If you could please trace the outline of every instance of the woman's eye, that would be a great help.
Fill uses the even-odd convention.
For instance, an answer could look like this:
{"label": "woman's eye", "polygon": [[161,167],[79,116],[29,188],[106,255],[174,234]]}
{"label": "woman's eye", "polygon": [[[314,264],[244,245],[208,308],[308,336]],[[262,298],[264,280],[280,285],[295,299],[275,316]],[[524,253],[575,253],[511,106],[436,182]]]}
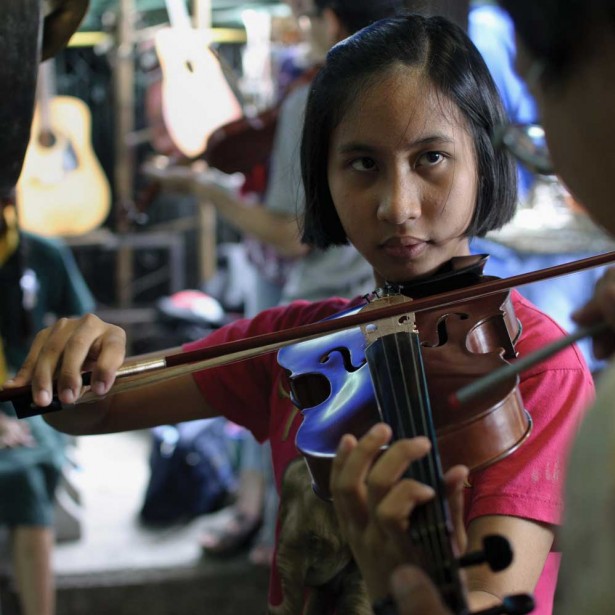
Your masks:
{"label": "woman's eye", "polygon": [[356,159],[352,161],[350,166],[355,170],[360,171],[369,171],[376,167],[375,162],[372,158],[366,157],[362,157]]}
{"label": "woman's eye", "polygon": [[423,154],[419,157],[417,162],[417,166],[433,166],[438,164],[444,159],[444,155],[441,152],[431,151]]}

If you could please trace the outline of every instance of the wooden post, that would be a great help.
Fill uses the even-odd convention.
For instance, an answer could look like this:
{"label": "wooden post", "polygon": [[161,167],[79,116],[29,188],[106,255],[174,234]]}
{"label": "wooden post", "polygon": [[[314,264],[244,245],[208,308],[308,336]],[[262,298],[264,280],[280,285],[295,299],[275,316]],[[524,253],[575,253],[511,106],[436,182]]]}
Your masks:
{"label": "wooden post", "polygon": [[[215,207],[208,201],[200,200],[198,204],[198,228],[199,232],[198,245],[200,281],[204,282],[212,278],[216,271],[217,265],[217,219]],[[196,28],[210,29],[212,25],[212,7],[211,0],[193,0],[193,22]]]}
{"label": "wooden post", "polygon": [[[133,133],[135,122],[134,117],[135,99],[134,84],[135,80],[134,61],[134,36],[135,0],[120,0],[118,20],[117,38],[114,62],[113,78],[115,102],[115,163],[114,172],[116,233],[121,236],[130,230],[129,214],[133,206],[133,186],[135,166],[134,149],[126,145],[126,135]],[[128,308],[132,305],[133,259],[132,249],[124,242],[119,241],[116,258],[116,298],[120,308]]]}

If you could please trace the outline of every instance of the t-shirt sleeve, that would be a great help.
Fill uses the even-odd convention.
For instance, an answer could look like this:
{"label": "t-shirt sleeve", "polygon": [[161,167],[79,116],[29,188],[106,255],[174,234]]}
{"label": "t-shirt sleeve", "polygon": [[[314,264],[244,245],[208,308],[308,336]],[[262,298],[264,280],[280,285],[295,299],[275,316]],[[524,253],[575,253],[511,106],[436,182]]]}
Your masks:
{"label": "t-shirt sleeve", "polygon": [[[250,430],[258,441],[262,442],[267,438],[269,417],[268,406],[268,395],[271,388],[271,369],[272,353],[201,371],[194,374],[195,381],[208,405],[218,414]],[[252,320],[241,320],[213,332],[207,337],[184,346],[184,350],[193,350],[217,345],[254,336],[264,332],[258,328],[259,316]]]}
{"label": "t-shirt sleeve", "polygon": [[[23,237],[27,244],[27,261],[43,284],[44,290],[41,297],[43,312],[52,314],[56,317],[78,316],[88,312],[92,312],[95,308],[95,301],[76,263],[71,250],[63,241],[53,238],[40,237],[24,232]],[[44,325],[36,322],[37,328]]]}
{"label": "t-shirt sleeve", "polygon": [[[277,379],[281,372],[277,359],[277,352],[269,352],[252,358],[205,370],[194,374],[195,381],[208,405],[220,415],[250,430],[257,440],[261,442],[269,438],[272,406],[271,396],[277,393]],[[190,350],[217,345],[285,329],[320,320],[331,314],[341,310],[348,302],[338,299],[314,303],[297,301],[288,306],[278,307],[263,311],[252,319],[242,319],[218,329],[205,338],[185,345],[184,350]]]}

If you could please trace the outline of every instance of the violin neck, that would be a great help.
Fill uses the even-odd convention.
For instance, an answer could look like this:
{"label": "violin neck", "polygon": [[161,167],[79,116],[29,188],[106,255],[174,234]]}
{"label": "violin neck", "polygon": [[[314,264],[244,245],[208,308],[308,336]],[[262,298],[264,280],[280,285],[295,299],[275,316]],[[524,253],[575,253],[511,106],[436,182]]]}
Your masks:
{"label": "violin neck", "polygon": [[452,528],[433,423],[418,334],[418,332],[390,333],[378,338],[367,347],[366,356],[372,379],[376,398],[383,421],[390,425],[393,432],[393,440],[422,436],[428,437],[432,444],[430,454],[411,464],[405,475],[430,486],[436,491],[436,497],[430,502],[417,508],[412,514],[410,535],[419,555],[421,565],[437,585],[444,600],[453,613],[467,613],[467,606],[459,574],[458,560],[452,544]]}

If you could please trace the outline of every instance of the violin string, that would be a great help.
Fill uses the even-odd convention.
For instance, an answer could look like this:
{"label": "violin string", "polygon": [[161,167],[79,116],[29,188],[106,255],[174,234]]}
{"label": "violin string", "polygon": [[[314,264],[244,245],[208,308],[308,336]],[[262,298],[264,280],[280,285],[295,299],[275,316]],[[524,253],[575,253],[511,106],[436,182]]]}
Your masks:
{"label": "violin string", "polygon": [[[390,339],[393,353],[384,352],[387,365],[386,373],[390,380],[396,373],[404,384],[388,382],[389,390],[394,392],[395,415],[396,425],[392,425],[398,435],[408,437],[423,435],[433,439],[428,418],[429,408],[425,398],[423,371],[420,356],[416,356],[416,346],[412,344],[412,334],[395,334],[381,339]],[[445,566],[447,549],[448,535],[442,537],[442,529],[448,528],[437,500],[414,510],[411,534],[414,542],[418,543],[435,581],[441,586],[445,584],[447,576]],[[434,488],[440,498],[438,465],[435,461],[434,447],[426,457],[414,463],[411,472],[413,478]],[[402,419],[402,412],[406,414],[410,425],[410,433],[406,433]],[[400,390],[404,399],[397,399]],[[392,364],[401,369],[392,369]],[[395,359],[389,361],[391,353]]]}
{"label": "violin string", "polygon": [[445,491],[441,465],[439,459],[436,434],[433,421],[428,384],[425,377],[420,340],[418,332],[411,335],[412,362],[416,382],[420,382],[424,392],[420,399],[423,406],[420,415],[423,421],[424,432],[429,438],[432,443],[432,447],[425,459],[425,466],[430,478],[430,483],[436,492],[436,497],[429,509],[431,517],[431,527],[435,528],[434,534],[437,545],[435,550],[438,562],[438,569],[442,576],[441,587],[451,584],[451,575],[455,572],[452,539],[451,523]]}
{"label": "violin string", "polygon": [[[444,542],[448,537],[442,537],[442,530],[445,526],[441,508],[439,504],[440,492],[440,474],[436,460],[437,451],[434,431],[431,425],[431,410],[429,406],[429,395],[426,387],[422,359],[418,339],[418,333],[414,333],[407,336],[410,348],[410,356],[413,375],[412,381],[418,385],[417,401],[420,406],[419,411],[422,434],[428,437],[432,443],[432,447],[430,451],[421,461],[420,465],[423,471],[422,479],[436,490],[436,500],[432,501],[428,506],[423,508],[428,521],[427,527],[432,528],[430,535],[432,541],[429,545],[432,559],[440,577],[440,585],[444,584],[446,576],[444,554],[448,551]],[[414,414],[411,404],[408,409]],[[403,370],[404,376],[407,370]]]}
{"label": "violin string", "polygon": [[429,405],[429,396],[426,386],[421,353],[418,344],[418,333],[409,335],[411,364],[413,371],[413,381],[419,384],[419,394],[418,401],[420,407],[419,416],[421,420],[422,433],[429,438],[432,443],[432,447],[429,453],[420,463],[424,473],[423,480],[436,490],[436,499],[424,508],[428,528],[432,528],[430,532],[432,542],[430,546],[431,556],[439,578],[440,586],[444,585],[446,578],[446,557],[448,536],[443,536],[442,531],[445,527],[439,500],[441,493],[438,466],[436,462],[437,448],[430,418],[431,412]]}

